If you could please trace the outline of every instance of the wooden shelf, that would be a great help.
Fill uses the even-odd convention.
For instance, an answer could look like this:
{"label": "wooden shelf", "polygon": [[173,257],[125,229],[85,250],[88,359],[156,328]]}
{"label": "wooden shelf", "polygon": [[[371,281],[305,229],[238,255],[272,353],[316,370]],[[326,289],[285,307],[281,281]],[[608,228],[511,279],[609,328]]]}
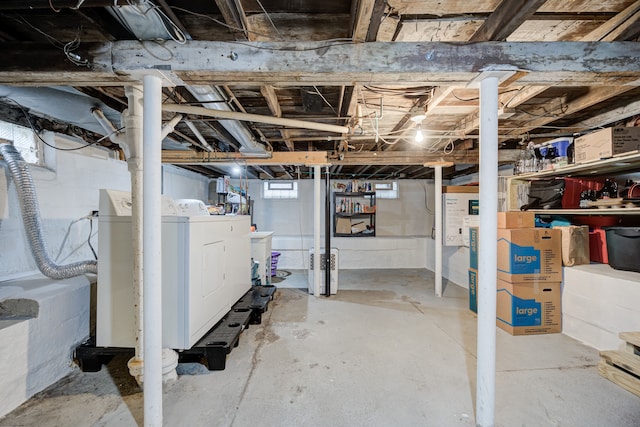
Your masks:
{"label": "wooden shelf", "polygon": [[[584,163],[570,165],[555,169],[510,176],[508,181],[507,196],[507,210],[518,211],[518,199],[516,191],[518,184],[541,178],[569,176],[582,177],[610,176],[632,172],[637,172],[640,168],[640,150],[618,155],[605,159]],[[548,209],[530,210],[536,214],[559,215],[640,215],[640,207],[633,208],[580,209]]]}
{"label": "wooden shelf", "polygon": [[613,215],[640,215],[640,208],[609,208],[605,209],[537,209],[533,209],[526,211],[539,215],[589,215],[593,216],[602,215],[608,216]]}
{"label": "wooden shelf", "polygon": [[375,214],[375,212],[367,213],[362,212],[364,213],[335,213],[336,217],[341,218],[365,218]]}
{"label": "wooden shelf", "polygon": [[590,162],[570,165],[560,168],[518,175],[514,175],[513,178],[518,179],[531,179],[558,176],[585,175],[591,176],[598,175],[605,175],[615,173],[621,173],[627,171],[633,170],[637,171],[638,166],[640,163],[640,152],[634,151],[635,152],[623,154],[609,158]]}

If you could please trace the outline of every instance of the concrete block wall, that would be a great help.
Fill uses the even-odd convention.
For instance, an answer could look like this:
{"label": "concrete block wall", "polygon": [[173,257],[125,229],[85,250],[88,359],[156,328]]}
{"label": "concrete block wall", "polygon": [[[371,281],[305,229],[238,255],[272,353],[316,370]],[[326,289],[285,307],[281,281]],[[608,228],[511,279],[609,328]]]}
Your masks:
{"label": "concrete block wall", "polygon": [[624,342],[618,338],[618,332],[640,331],[640,273],[616,270],[605,264],[590,264],[564,268],[564,276],[562,293],[563,333],[599,350],[612,350],[624,348]]}
{"label": "concrete block wall", "polygon": [[89,336],[90,304],[90,287],[89,280],[83,276],[57,281],[38,276],[31,276],[2,283],[0,287],[0,300],[29,300],[37,304],[37,315],[26,319],[21,316],[16,317],[7,312],[0,316],[0,417],[4,416],[36,393],[68,374],[73,370],[72,355],[76,345]]}

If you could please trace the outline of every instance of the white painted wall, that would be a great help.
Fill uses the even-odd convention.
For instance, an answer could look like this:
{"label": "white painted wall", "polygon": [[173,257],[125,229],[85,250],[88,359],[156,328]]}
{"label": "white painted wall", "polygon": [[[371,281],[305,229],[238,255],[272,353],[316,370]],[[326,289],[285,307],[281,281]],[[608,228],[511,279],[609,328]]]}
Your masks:
{"label": "white painted wall", "polygon": [[[331,246],[339,249],[339,268],[355,269],[362,268],[427,268],[428,259],[427,242],[431,240],[431,231],[433,224],[433,182],[428,180],[398,180],[400,199],[377,199],[376,237],[331,238]],[[274,231],[272,249],[281,253],[278,263],[278,268],[301,269],[308,268],[309,248],[313,246],[313,183],[310,179],[298,181],[299,191],[299,199],[263,199],[262,194],[262,180],[250,180],[249,193],[254,201],[254,221],[259,231]],[[324,229],[324,201],[322,207],[322,223]]]}
{"label": "white painted wall", "polygon": [[176,199],[196,199],[201,200],[208,205],[208,195],[210,179],[194,172],[190,171],[171,165],[162,165],[162,193],[166,196]]}
{"label": "white painted wall", "polygon": [[[57,151],[47,148],[45,152],[45,157],[50,168],[31,167],[42,219],[44,235],[49,254],[56,263],[61,264],[94,258],[87,242],[90,226],[87,216],[94,210],[98,209],[98,189],[103,187],[128,191],[130,184],[126,163],[114,159],[106,150],[91,148],[73,151]],[[2,221],[0,225],[0,280],[37,273],[37,267],[32,257],[26,238],[15,187],[12,180],[8,180],[8,173],[5,162],[0,162],[3,172],[0,176],[0,210]],[[58,140],[59,146],[69,148],[78,147],[77,143],[70,143],[66,140]],[[97,235],[92,238],[92,245],[97,249]],[[94,221],[93,234],[97,233],[97,221]]]}

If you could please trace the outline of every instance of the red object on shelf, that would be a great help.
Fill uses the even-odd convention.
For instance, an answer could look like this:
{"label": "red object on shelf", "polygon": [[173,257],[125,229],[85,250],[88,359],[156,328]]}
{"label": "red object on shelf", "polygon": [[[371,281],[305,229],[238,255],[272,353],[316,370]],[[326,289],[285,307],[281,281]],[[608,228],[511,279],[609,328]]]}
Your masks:
{"label": "red object on shelf", "polygon": [[565,188],[562,200],[562,209],[575,209],[579,208],[580,198],[581,193],[586,190],[600,190],[604,184],[604,178],[580,178],[564,177],[565,184]]}
{"label": "red object on shelf", "polygon": [[597,228],[589,232],[589,238],[590,260],[593,262],[608,264],[608,254],[606,242],[606,233],[604,229]]}

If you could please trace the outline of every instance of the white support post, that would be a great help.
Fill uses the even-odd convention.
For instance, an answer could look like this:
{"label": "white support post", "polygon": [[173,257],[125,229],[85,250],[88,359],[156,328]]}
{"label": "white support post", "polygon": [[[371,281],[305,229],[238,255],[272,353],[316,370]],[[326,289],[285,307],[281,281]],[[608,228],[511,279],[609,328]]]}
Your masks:
{"label": "white support post", "polygon": [[143,78],[144,97],[143,126],[143,148],[144,152],[143,165],[143,218],[144,222],[143,235],[144,248],[143,261],[144,271],[143,275],[144,285],[143,291],[144,301],[143,329],[144,335],[144,427],[161,427],[163,422],[162,342],[162,278],[161,201],[161,128],[162,124],[161,107],[161,78],[146,74]]}
{"label": "white support post", "polygon": [[495,406],[496,314],[497,246],[498,164],[498,77],[490,76],[481,80],[480,85],[480,193],[480,230],[478,250],[479,255],[478,266],[478,304],[476,413],[476,425],[480,427],[493,427]]}
{"label": "white support post", "polygon": [[438,297],[442,297],[443,293],[442,282],[442,271],[443,229],[442,231],[443,223],[442,192],[442,166],[439,165],[434,167],[435,177],[435,295]]}
{"label": "white support post", "polygon": [[[314,269],[314,280],[313,287],[315,296],[319,297],[321,293],[322,272],[324,271],[324,267],[321,263],[321,214],[322,210],[321,185],[321,166],[317,165],[313,166],[314,174]],[[329,252],[327,248],[327,257]]]}
{"label": "white support post", "polygon": [[144,381],[143,377],[144,351],[143,318],[144,309],[143,298],[143,177],[143,144],[142,127],[143,105],[143,88],[139,86],[125,87],[128,103],[127,113],[123,116],[126,128],[126,143],[129,154],[127,161],[131,177],[132,209],[133,276],[134,309],[136,336],[134,357],[128,363],[129,372],[141,386]]}

